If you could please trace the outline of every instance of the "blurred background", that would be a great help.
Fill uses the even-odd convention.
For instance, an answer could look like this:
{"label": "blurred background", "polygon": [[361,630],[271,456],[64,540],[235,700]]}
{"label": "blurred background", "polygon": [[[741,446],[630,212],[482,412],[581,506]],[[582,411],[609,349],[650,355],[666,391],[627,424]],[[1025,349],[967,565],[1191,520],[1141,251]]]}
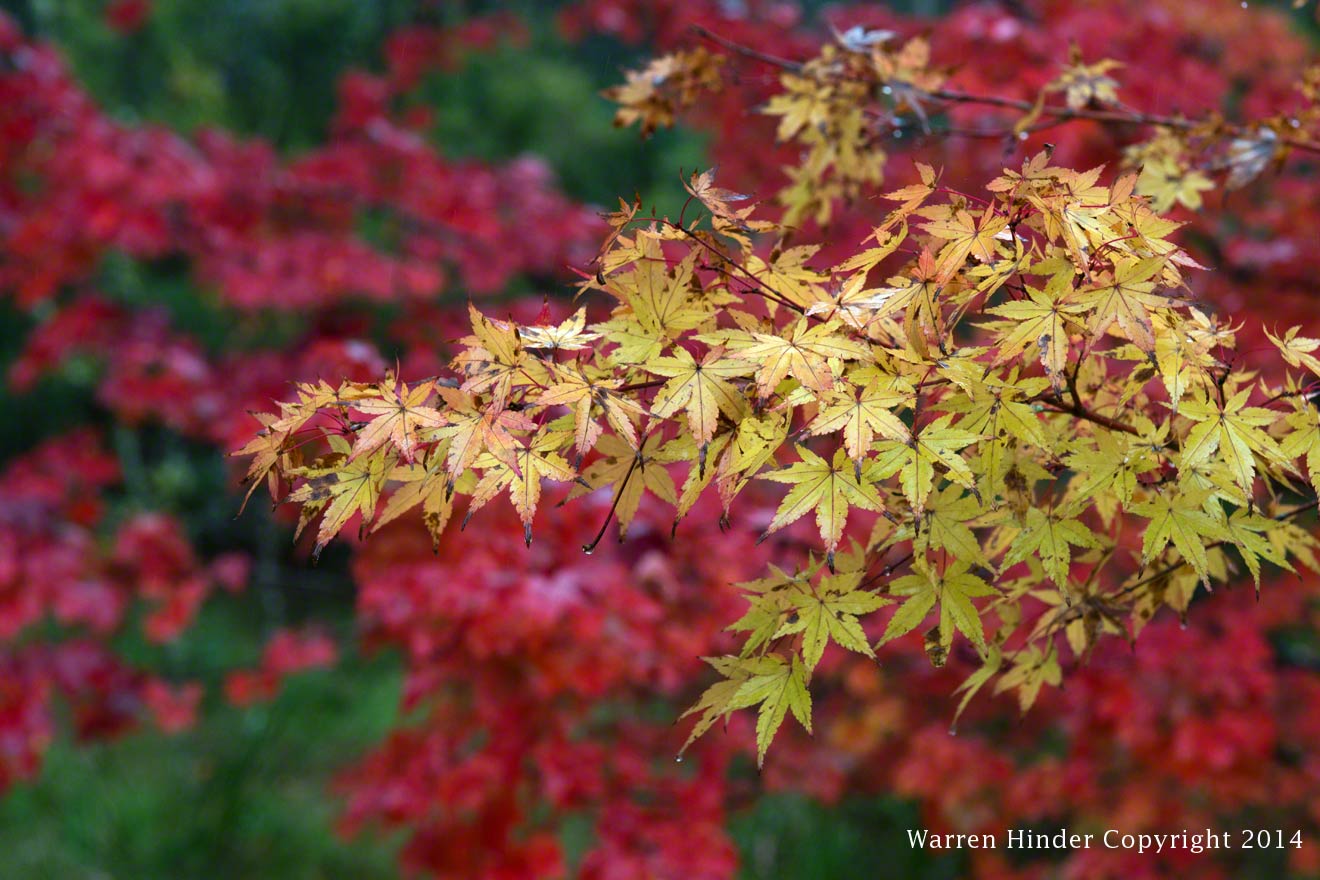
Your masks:
{"label": "blurred background", "polygon": [[[654,53],[690,39],[691,21],[774,54],[803,58],[835,28],[858,23],[935,34],[936,53],[967,64],[965,87],[1033,97],[1077,38],[1089,54],[1124,60],[1124,99],[1149,111],[1247,113],[1276,106],[1313,53],[1314,21],[1290,4],[1083,2],[838,4],[770,2],[430,2],[423,0],[3,0],[0,4],[0,861],[0,878],[682,877],[1318,877],[1320,666],[1314,583],[1281,579],[1256,603],[1247,587],[1197,603],[1188,625],[1153,623],[1137,653],[1104,652],[1021,722],[1009,701],[983,698],[951,738],[952,691],[972,667],[928,668],[918,644],[894,647],[881,670],[832,654],[823,666],[817,739],[786,737],[761,776],[748,759],[746,718],[674,766],[686,729],[671,722],[705,682],[699,661],[741,611],[729,584],[760,575],[754,528],[721,539],[715,510],[697,510],[686,538],[670,545],[665,512],[642,517],[627,545],[585,560],[575,550],[599,522],[601,506],[557,512],[525,555],[508,510],[482,512],[478,534],[447,535],[435,553],[420,523],[395,523],[364,542],[341,540],[313,566],[292,518],[258,490],[243,513],[242,463],[228,459],[296,380],[434,375],[471,299],[512,313],[569,315],[570,267],[586,267],[601,238],[597,213],[636,193],[663,213],[682,205],[680,173],[721,163],[721,184],[768,195],[781,184],[772,127],[748,110],[773,83],[773,71],[745,66],[723,102],[647,139],[612,125],[613,107],[598,94]],[[1188,219],[1188,240],[1216,271],[1201,292],[1218,307],[1315,331],[1316,169],[1301,161]],[[906,828],[973,831],[1067,826],[1076,831],[1277,828],[1306,834],[1303,848],[1137,859],[1110,853],[969,856],[912,852]],[[914,151],[974,187],[1024,154],[932,141]],[[1066,165],[1118,161],[1124,135],[1086,127],[1051,134]],[[865,204],[840,220],[833,240],[849,247],[867,233]]]}

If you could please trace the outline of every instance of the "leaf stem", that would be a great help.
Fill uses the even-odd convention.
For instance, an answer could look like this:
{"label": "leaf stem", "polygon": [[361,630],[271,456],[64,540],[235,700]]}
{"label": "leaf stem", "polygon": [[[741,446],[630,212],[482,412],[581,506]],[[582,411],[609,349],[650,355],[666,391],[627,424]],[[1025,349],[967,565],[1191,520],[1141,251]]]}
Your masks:
{"label": "leaf stem", "polygon": [[[643,453],[638,449],[628,470],[620,482],[605,518],[598,532],[592,541],[582,547],[582,551],[587,554],[591,554],[603,538],[610,522],[613,518],[626,487],[642,459]],[[641,443],[645,444],[645,437]]]}

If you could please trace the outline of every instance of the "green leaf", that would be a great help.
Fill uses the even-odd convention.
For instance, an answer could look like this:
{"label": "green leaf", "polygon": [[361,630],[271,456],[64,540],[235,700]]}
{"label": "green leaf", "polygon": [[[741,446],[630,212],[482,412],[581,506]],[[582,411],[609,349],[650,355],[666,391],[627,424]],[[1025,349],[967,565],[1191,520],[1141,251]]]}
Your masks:
{"label": "green leaf", "polygon": [[883,501],[875,484],[879,477],[874,472],[874,465],[867,465],[859,481],[843,449],[836,450],[831,463],[800,445],[796,450],[802,460],[785,468],[758,475],[762,479],[793,484],[792,488],[782,501],[770,525],[761,536],[760,541],[814,509],[820,533],[826,544],[828,564],[833,568],[833,555],[842,536],[850,505],[877,512],[885,511]]}
{"label": "green leaf", "polygon": [[1059,686],[1061,679],[1061,670],[1058,663],[1057,651],[1051,645],[1046,654],[1038,645],[1032,645],[1014,655],[1012,668],[1005,673],[996,684],[994,692],[999,693],[1012,689],[1017,689],[1020,711],[1024,713],[1033,705],[1043,685]]}
{"label": "green leaf", "polygon": [[1100,543],[1090,529],[1075,519],[1063,517],[1054,511],[1047,512],[1035,507],[1028,509],[1024,526],[1013,542],[1004,558],[1001,570],[1023,560],[1032,554],[1037,554],[1047,575],[1062,589],[1066,589],[1071,558],[1071,546],[1087,548],[1098,547]]}
{"label": "green leaf", "polygon": [[770,655],[742,662],[749,675],[732,697],[730,708],[735,709],[759,705],[756,734],[758,768],[762,766],[769,745],[782,723],[787,712],[791,711],[807,732],[811,733],[811,698],[807,689],[808,673],[800,659],[795,654],[789,661],[778,655]]}
{"label": "green leaf", "polygon": [[997,595],[998,591],[978,576],[971,573],[967,561],[959,560],[950,564],[942,573],[921,563],[914,564],[916,573],[894,580],[891,585],[891,593],[910,596],[890,620],[881,640],[882,644],[909,632],[922,623],[937,601],[940,605],[939,637],[941,646],[948,649],[955,629],[963,633],[984,656],[987,648],[979,615],[971,600],[975,598]]}
{"label": "green leaf", "polygon": [[785,617],[793,607],[792,596],[804,593],[811,594],[810,580],[818,568],[819,564],[791,575],[771,563],[772,576],[738,584],[749,604],[749,609],[740,619],[726,628],[733,632],[749,632],[740,654],[745,657],[749,656],[778,635],[785,625]]}
{"label": "green leaf", "polygon": [[1180,413],[1198,422],[1189,433],[1183,446],[1179,463],[1180,469],[1190,469],[1208,460],[1217,450],[1219,459],[1226,465],[1234,483],[1242,493],[1239,500],[1245,503],[1251,499],[1255,473],[1255,454],[1259,454],[1268,462],[1284,469],[1293,470],[1291,460],[1271,437],[1259,428],[1274,424],[1281,414],[1266,409],[1245,406],[1250,390],[1242,390],[1221,405],[1202,399],[1183,402]]}
{"label": "green leaf", "polygon": [[880,480],[898,472],[903,493],[919,517],[924,512],[925,504],[934,483],[935,465],[940,464],[949,480],[975,491],[975,476],[957,450],[982,440],[982,435],[949,426],[952,415],[945,415],[928,425],[907,444],[885,439],[876,443],[877,457],[872,466]]}
{"label": "green leaf", "polygon": [[961,560],[950,565],[943,575],[940,586],[940,633],[945,646],[950,644],[954,628],[963,633],[977,648],[983,656],[987,650],[982,622],[970,599],[996,595],[997,591],[981,578],[969,572],[967,563]]}
{"label": "green leaf", "polygon": [[683,713],[682,718],[697,712],[702,713],[679,753],[680,757],[695,740],[708,731],[717,719],[728,716],[734,709],[733,700],[750,674],[740,666],[741,658],[726,656],[715,658],[702,658],[709,664],[726,677],[707,688],[697,702]]}
{"label": "green leaf", "polygon": [[860,571],[823,577],[815,588],[808,582],[795,582],[788,596],[795,615],[791,621],[782,625],[773,637],[802,632],[802,659],[808,671],[813,670],[818,663],[826,646],[831,640],[845,648],[874,658],[874,653],[857,618],[888,604],[889,600],[856,588],[860,578]]}
{"label": "green leaf", "polygon": [[1203,584],[1209,586],[1209,562],[1206,549],[1207,544],[1232,539],[1222,520],[1213,517],[1200,507],[1209,493],[1202,491],[1158,494],[1146,502],[1132,505],[1131,511],[1151,520],[1145,531],[1143,541],[1143,565],[1157,558],[1171,541],[1182,556],[1193,567]]}
{"label": "green leaf", "polygon": [[959,718],[976,693],[997,674],[1002,665],[1002,653],[997,646],[991,646],[981,666],[958,686],[954,693],[964,693],[956,710],[951,730],[955,730]]}
{"label": "green leaf", "polygon": [[1061,300],[1064,292],[1071,292],[1070,278],[1060,283],[1053,282],[1043,291],[1027,286],[1025,289],[1029,299],[1005,304],[988,309],[989,313],[1009,318],[1008,322],[995,322],[986,326],[1002,332],[996,363],[1003,363],[1030,349],[1030,359],[1039,360],[1057,391],[1063,388],[1063,373],[1066,367],[1069,351],[1070,328],[1080,326],[1078,316],[1089,308],[1086,304],[1063,304]]}
{"label": "green leaf", "polygon": [[1290,571],[1294,570],[1282,550],[1272,545],[1267,535],[1281,526],[1279,521],[1240,509],[1228,519],[1227,530],[1253,577],[1257,593],[1260,589],[1261,559]]}
{"label": "green leaf", "polygon": [[915,574],[896,579],[891,583],[891,594],[911,593],[891,618],[881,639],[882,644],[909,633],[922,623],[936,603],[937,597],[935,585],[926,574]]}
{"label": "green leaf", "polygon": [[956,558],[982,564],[986,562],[980,543],[967,524],[981,514],[981,505],[969,494],[956,484],[950,484],[931,499],[926,509],[920,532],[914,538],[914,548],[926,554],[931,549],[945,549]]}

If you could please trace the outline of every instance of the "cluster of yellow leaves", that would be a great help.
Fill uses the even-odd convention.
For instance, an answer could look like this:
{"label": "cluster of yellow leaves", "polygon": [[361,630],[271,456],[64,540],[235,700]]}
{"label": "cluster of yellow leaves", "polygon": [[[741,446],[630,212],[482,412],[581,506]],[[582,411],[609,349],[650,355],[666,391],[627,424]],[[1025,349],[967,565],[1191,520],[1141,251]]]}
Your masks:
{"label": "cluster of yellow leaves", "polygon": [[[919,36],[901,45],[893,45],[890,33],[852,30],[823,47],[819,55],[780,77],[784,91],[768,100],[762,112],[778,117],[777,138],[800,146],[802,159],[795,165],[784,169],[790,181],[777,197],[784,207],[783,223],[791,228],[810,218],[820,225],[828,222],[838,199],[852,199],[881,182],[887,157],[885,145],[902,114],[914,114],[926,125],[925,97],[944,82],[945,72],[931,66],[929,43]],[[877,105],[871,101],[873,95],[883,98]]]}
{"label": "cluster of yellow leaves", "polygon": [[1070,49],[1069,63],[1057,79],[1047,87],[1047,91],[1063,91],[1068,108],[1076,110],[1093,104],[1110,105],[1118,103],[1118,81],[1108,75],[1110,71],[1122,66],[1121,62],[1110,59],[1103,59],[1092,64],[1084,64],[1079,47],[1074,43]]}
{"label": "cluster of yellow leaves", "polygon": [[720,72],[724,58],[700,47],[655,58],[644,69],[628,72],[624,83],[604,91],[605,96],[620,105],[615,120],[616,125],[623,126],[639,123],[644,134],[649,134],[657,128],[671,126],[678,111],[690,105],[703,93],[717,90],[722,83]]}
{"label": "cluster of yellow leaves", "polygon": [[[816,56],[799,63],[755,54],[759,62],[780,64],[779,92],[769,98],[760,111],[778,118],[777,138],[800,147],[799,159],[784,170],[790,181],[777,196],[784,208],[783,225],[792,228],[807,220],[828,224],[839,200],[854,200],[883,181],[887,144],[915,125],[924,133],[939,133],[932,119],[953,105],[974,104],[1011,114],[1002,133],[1007,141],[1078,118],[1145,128],[1150,136],[1127,147],[1124,164],[1139,173],[1136,188],[1160,213],[1177,204],[1197,210],[1218,176],[1228,191],[1245,186],[1270,167],[1282,164],[1297,146],[1320,152],[1320,65],[1303,71],[1296,85],[1300,107],[1246,123],[1232,123],[1216,112],[1197,119],[1144,113],[1122,105],[1116,73],[1123,63],[1109,58],[1086,62],[1075,43],[1058,76],[1044,86],[1033,102],[945,90],[948,72],[931,65],[930,46],[923,36],[902,43],[893,32],[853,28],[823,45]],[[673,122],[676,110],[694,103],[703,91],[715,91],[723,85],[717,57],[697,48],[662,56],[641,70],[627,73],[627,82],[604,93],[619,105],[614,122],[620,126],[640,122],[644,133]]]}
{"label": "cluster of yellow leaves", "polygon": [[1161,606],[1183,612],[1196,589],[1244,568],[1259,583],[1263,564],[1316,566],[1316,541],[1292,520],[1320,487],[1320,420],[1308,390],[1320,375],[1320,342],[1292,330],[1274,339],[1284,362],[1311,375],[1276,388],[1225,361],[1234,330],[1193,307],[1182,279],[1196,265],[1168,238],[1178,227],[1152,210],[1133,173],[1102,184],[1102,171],[1058,168],[1044,152],[990,182],[978,199],[939,189],[934,169],[919,168],[922,183],[886,195],[893,207],[854,256],[833,266],[815,265],[816,247],[783,245],[790,228],[758,219],[743,196],[716,187],[713,172],[692,176],[687,190],[705,211],[685,223],[639,216],[638,205],[622,205],[592,274],[579,288],[590,304],[559,324],[522,325],[470,311],[472,333],[460,341],[448,375],[420,381],[302,385],[241,452],[252,457],[250,478],[302,507],[304,524],[319,515],[318,548],[358,517],[370,529],[416,508],[436,536],[458,508],[466,518],[501,494],[517,509],[527,542],[545,490],[571,499],[608,491],[621,539],[643,503],[671,507],[675,526],[712,487],[728,518],[744,492],[777,500],[762,541],[812,514],[820,548],[801,565],[743,585],[749,611],[730,628],[746,636],[741,652],[710,660],[722,678],[698,701],[695,736],[736,709],[757,707],[760,755],[788,714],[810,726],[810,679],[829,644],[873,658],[876,645],[920,631],[931,662],[944,663],[959,636],[982,664],[964,687],[965,700],[990,681],[1028,708],[1043,685],[1059,682],[1062,646],[1080,659],[1103,633],[1133,637]]}

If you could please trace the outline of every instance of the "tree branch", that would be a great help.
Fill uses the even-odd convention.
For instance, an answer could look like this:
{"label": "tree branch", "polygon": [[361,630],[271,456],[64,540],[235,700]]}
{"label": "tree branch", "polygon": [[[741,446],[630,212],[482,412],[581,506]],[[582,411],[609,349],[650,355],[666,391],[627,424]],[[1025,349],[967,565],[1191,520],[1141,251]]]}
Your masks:
{"label": "tree branch", "polygon": [[[1145,126],[1187,131],[1205,123],[1205,119],[1196,119],[1124,109],[1079,108],[1053,106],[1040,108],[1039,113],[1045,120],[1022,133],[1031,133],[1071,121],[1084,120],[1123,125]],[[948,104],[965,104],[996,107],[1029,113],[1037,109],[1036,104],[1029,100],[966,92],[955,89],[937,89],[926,91],[914,89],[915,95]],[[689,27],[693,33],[731,53],[767,64],[798,75],[805,68],[803,63],[759,51],[721,36],[700,25],[693,24]],[[1280,146],[1320,155],[1320,144],[1305,140],[1279,136],[1276,141]],[[1225,124],[1224,130],[1238,137],[1254,139],[1259,135],[1259,123]],[[981,137],[1003,137],[1018,136],[1018,132],[1009,130],[986,132],[961,129],[947,132],[956,136]]]}

